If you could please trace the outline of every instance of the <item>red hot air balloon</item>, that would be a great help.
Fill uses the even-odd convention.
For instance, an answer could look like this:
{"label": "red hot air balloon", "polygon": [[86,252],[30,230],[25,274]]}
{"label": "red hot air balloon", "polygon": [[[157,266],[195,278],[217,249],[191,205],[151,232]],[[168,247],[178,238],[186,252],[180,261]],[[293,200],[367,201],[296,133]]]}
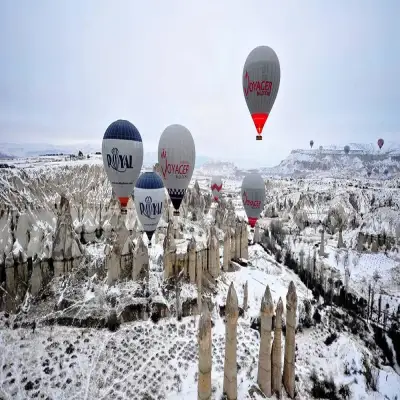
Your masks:
{"label": "red hot air balloon", "polygon": [[267,46],[258,46],[250,52],[245,62],[242,75],[242,81],[244,97],[256,128],[257,132],[256,140],[262,140],[262,131],[276,99],[280,83],[280,65],[278,57],[274,50]]}
{"label": "red hot air balloon", "polygon": [[381,138],[380,138],[377,143],[380,149],[382,148],[384,144],[384,140]]}

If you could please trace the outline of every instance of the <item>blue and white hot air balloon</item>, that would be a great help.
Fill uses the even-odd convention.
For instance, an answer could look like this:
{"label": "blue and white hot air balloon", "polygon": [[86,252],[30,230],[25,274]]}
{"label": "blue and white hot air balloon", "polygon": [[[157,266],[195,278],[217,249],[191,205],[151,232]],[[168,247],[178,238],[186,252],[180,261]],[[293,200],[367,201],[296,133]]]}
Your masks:
{"label": "blue and white hot air balloon", "polygon": [[141,135],[135,126],[130,122],[126,120],[117,120],[108,127],[104,135],[102,143],[102,150],[103,164],[107,175],[115,194],[119,200],[121,207],[121,212],[126,214],[126,207],[140,173],[143,162],[143,145]]}
{"label": "blue and white hot air balloon", "polygon": [[147,235],[149,242],[148,246],[150,247],[153,234],[157,227],[163,211],[165,196],[165,190],[163,182],[160,176],[154,172],[143,172],[140,176],[136,183],[134,191],[134,201],[139,221]]}

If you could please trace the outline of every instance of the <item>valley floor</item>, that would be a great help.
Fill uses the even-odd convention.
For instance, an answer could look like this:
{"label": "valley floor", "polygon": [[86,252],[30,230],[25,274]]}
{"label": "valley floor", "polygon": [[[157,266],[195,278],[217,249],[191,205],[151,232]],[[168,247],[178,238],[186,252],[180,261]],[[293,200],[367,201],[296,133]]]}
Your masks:
{"label": "valley floor", "polygon": [[[0,325],[0,399],[11,399],[130,399],[197,399],[197,363],[198,355],[197,334],[198,316],[188,317],[179,322],[173,317],[162,320],[156,324],[150,321],[123,324],[116,333],[103,330],[39,326],[34,333],[28,329],[13,329],[4,327],[6,318],[2,314]],[[361,339],[351,334],[345,326],[337,334],[337,338],[328,347],[324,342],[330,334],[326,309],[321,311],[322,323],[298,333],[296,337],[297,347],[296,364],[298,399],[309,399],[311,386],[310,376],[313,369],[321,377],[333,377],[337,386],[348,384],[352,394],[351,399],[394,399],[400,392],[400,376],[390,366],[380,366],[376,391],[367,390],[362,363],[363,354],[374,357]],[[238,321],[238,399],[261,399],[255,392],[250,396],[249,391],[256,382],[258,365],[259,333],[251,328],[251,317],[257,317],[266,283],[270,286],[275,304],[281,296],[284,302],[289,281],[294,280],[300,305],[306,297],[311,298],[311,294],[295,274],[266,254],[259,245],[249,247],[249,265],[235,272],[223,273],[218,282],[218,295],[212,300],[219,305],[224,305],[229,284],[233,281],[237,291],[240,305],[243,298],[243,285],[249,281],[249,311]],[[222,394],[225,335],[224,319],[214,312],[212,316],[215,325],[212,330],[213,340],[213,364],[212,377],[215,399],[220,399]],[[347,364],[350,374],[345,374]]]}

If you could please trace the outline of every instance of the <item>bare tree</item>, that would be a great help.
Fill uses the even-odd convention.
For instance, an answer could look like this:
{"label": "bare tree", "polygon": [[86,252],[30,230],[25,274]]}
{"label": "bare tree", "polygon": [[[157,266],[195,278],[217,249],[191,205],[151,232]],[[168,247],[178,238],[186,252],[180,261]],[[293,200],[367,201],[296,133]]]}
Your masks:
{"label": "bare tree", "polygon": [[345,269],[349,267],[349,252],[347,251],[345,251],[343,258],[343,265]]}
{"label": "bare tree", "polygon": [[345,290],[347,294],[348,292],[349,284],[350,282],[351,272],[349,268],[345,268]]}
{"label": "bare tree", "polygon": [[395,232],[396,236],[397,245],[399,245],[400,241],[400,223],[398,224],[397,224]]}
{"label": "bare tree", "polygon": [[347,217],[346,213],[344,209],[341,205],[338,205],[338,206],[329,210],[325,222],[328,233],[334,234],[337,231],[341,231],[346,228],[347,222]]}
{"label": "bare tree", "polygon": [[354,267],[358,267],[357,266],[359,262],[359,257],[356,255],[354,255],[352,259],[352,263]]}
{"label": "bare tree", "polygon": [[373,274],[373,277],[372,277],[375,284],[377,284],[377,282],[381,279],[381,275],[380,275],[378,270],[376,268]]}
{"label": "bare tree", "polygon": [[397,264],[392,270],[391,272],[393,281],[396,285],[400,285],[400,264]]}

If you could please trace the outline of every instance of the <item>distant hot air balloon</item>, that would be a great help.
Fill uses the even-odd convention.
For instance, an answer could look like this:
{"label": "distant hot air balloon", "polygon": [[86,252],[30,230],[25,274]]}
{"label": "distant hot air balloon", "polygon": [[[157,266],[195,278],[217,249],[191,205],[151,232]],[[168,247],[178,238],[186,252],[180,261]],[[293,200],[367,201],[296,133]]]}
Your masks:
{"label": "distant hot air balloon", "polygon": [[344,145],[344,150],[345,154],[349,154],[350,148],[347,144],[345,147]]}
{"label": "distant hot air balloon", "polygon": [[323,146],[321,146],[323,145],[319,146],[319,150],[322,151],[323,150]]}
{"label": "distant hot air balloon", "polygon": [[213,176],[211,180],[211,190],[215,201],[218,201],[221,194],[222,186],[223,186],[221,177],[217,176]]}
{"label": "distant hot air balloon", "polygon": [[133,190],[143,164],[143,145],[141,136],[138,130],[131,122],[124,120],[117,120],[108,127],[103,137],[102,148],[103,165],[114,192],[120,203],[122,213],[126,213],[127,204]]}
{"label": "distant hot air balloon", "polygon": [[310,147],[313,148],[314,142],[312,139],[310,142]]}
{"label": "distant hot air balloon", "polygon": [[195,162],[195,146],[193,138],[189,130],[183,126],[178,124],[174,124],[167,127],[162,134],[159,141],[158,152],[158,158],[161,170],[161,174],[164,184],[168,191],[170,198],[175,209],[174,215],[179,215],[179,208],[193,174]]}
{"label": "distant hot air balloon", "polygon": [[382,148],[384,144],[384,140],[381,138],[380,138],[377,143],[380,149]]}
{"label": "distant hot air balloon", "polygon": [[246,176],[243,180],[241,190],[241,195],[243,203],[244,208],[250,225],[253,229],[264,207],[265,199],[265,184],[263,179],[259,173],[253,173]]}
{"label": "distant hot air balloon", "polygon": [[163,211],[165,195],[165,191],[163,182],[160,176],[155,172],[144,172],[137,181],[134,191],[134,201],[138,218],[143,228],[147,235],[149,242],[149,248],[151,245],[151,239],[156,229]]}
{"label": "distant hot air balloon", "polygon": [[258,46],[251,51],[246,60],[244,65],[242,77],[243,90],[245,99],[252,118],[257,131],[256,140],[262,140],[262,134],[263,128],[270,113],[276,99],[280,83],[280,65],[279,60],[274,50],[267,46]]}

